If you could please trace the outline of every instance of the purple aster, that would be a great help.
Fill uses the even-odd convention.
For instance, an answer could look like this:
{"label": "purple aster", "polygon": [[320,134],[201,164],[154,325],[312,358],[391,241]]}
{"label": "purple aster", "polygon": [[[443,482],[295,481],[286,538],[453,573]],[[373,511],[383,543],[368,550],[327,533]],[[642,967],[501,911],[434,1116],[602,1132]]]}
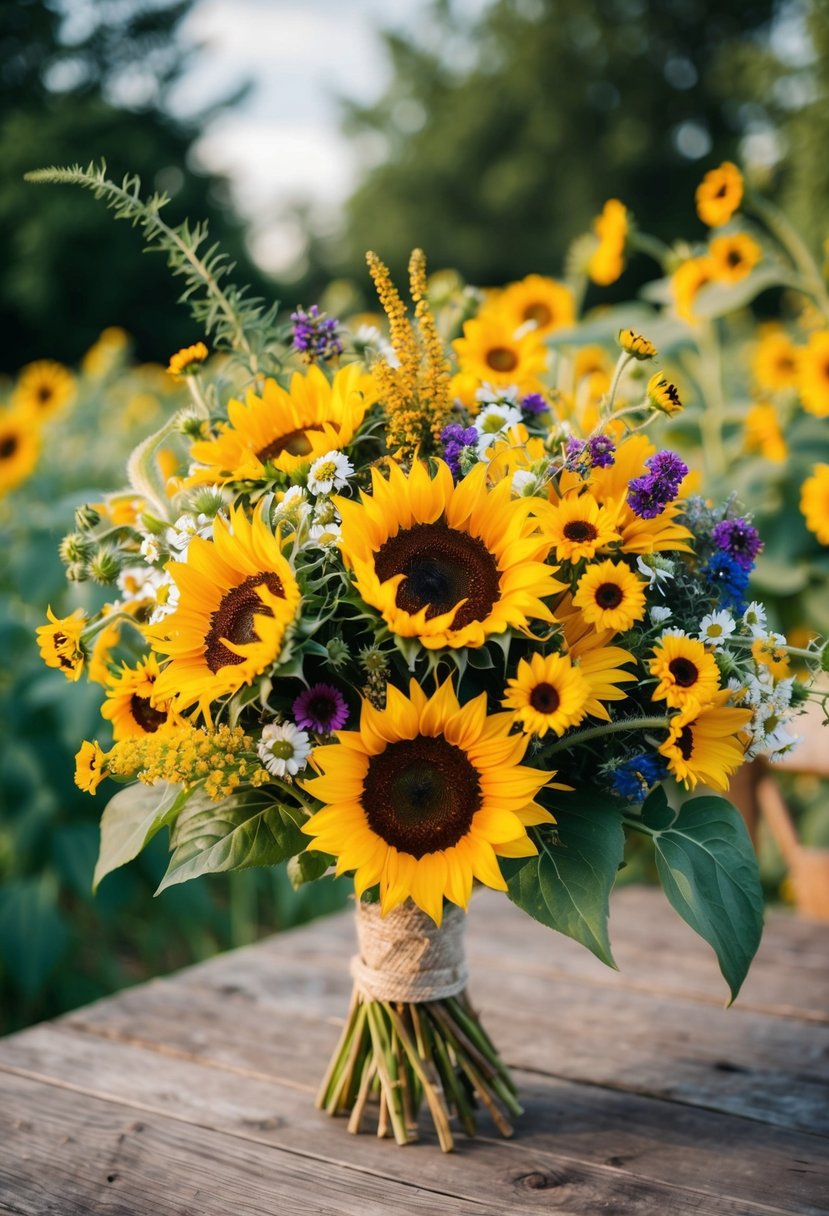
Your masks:
{"label": "purple aster", "polygon": [[717,548],[729,554],[744,570],[749,571],[753,568],[754,560],[764,545],[756,528],[742,518],[723,520],[712,529],[712,538]]}
{"label": "purple aster", "polygon": [[738,560],[725,551],[719,551],[713,555],[701,569],[701,573],[716,593],[722,606],[738,613],[743,611],[745,606],[745,594],[748,586],[749,572]]}
{"label": "purple aster", "polygon": [[444,457],[455,479],[459,478],[462,472],[460,462],[464,449],[469,447],[476,448],[479,436],[475,427],[464,428],[459,424],[453,423],[446,426],[441,433],[441,440],[444,446]]}
{"label": "purple aster", "polygon": [[611,467],[615,462],[615,446],[611,437],[604,435],[597,435],[588,441],[592,465],[596,468]]}
{"label": "purple aster", "polygon": [[300,694],[293,703],[292,710],[296,725],[302,729],[310,729],[322,735],[343,728],[349,716],[348,706],[341,692],[336,687],[326,684],[320,683],[312,686]]}
{"label": "purple aster", "polygon": [[631,480],[629,487],[627,501],[636,515],[643,519],[653,519],[662,513],[667,505],[677,497],[680,485],[689,469],[677,454],[669,450],[664,450],[648,458],[645,463],[650,472]]}
{"label": "purple aster", "polygon": [[520,402],[521,409],[528,414],[535,415],[539,415],[548,411],[549,407],[547,402],[541,394],[537,393],[530,393],[523,397]]}
{"label": "purple aster", "polygon": [[343,347],[338,332],[338,324],[336,319],[327,317],[315,303],[306,311],[300,307],[290,315],[293,323],[292,338],[294,349],[304,355],[307,361],[312,363],[318,360],[326,361],[337,357],[342,353]]}

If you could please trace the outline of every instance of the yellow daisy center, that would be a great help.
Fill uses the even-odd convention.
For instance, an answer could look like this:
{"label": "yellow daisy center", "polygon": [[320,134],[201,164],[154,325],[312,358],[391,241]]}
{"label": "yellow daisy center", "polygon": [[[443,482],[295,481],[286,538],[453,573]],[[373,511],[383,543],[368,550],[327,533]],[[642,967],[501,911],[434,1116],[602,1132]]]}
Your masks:
{"label": "yellow daisy center", "polygon": [[226,593],[218,607],[211,615],[211,626],[205,638],[205,662],[214,675],[221,667],[244,663],[244,656],[230,650],[223,639],[237,646],[241,646],[260,640],[255,630],[254,619],[256,615],[273,617],[273,610],[263,602],[256,589],[264,584],[273,595],[284,598],[284,589],[279,576],[272,572],[251,576]]}
{"label": "yellow daisy center", "polygon": [[444,738],[420,736],[414,739],[391,743],[382,754],[371,756],[363,787],[363,800],[369,825],[387,844],[416,858],[452,847],[469,832],[474,815],[483,805],[479,773],[461,749]]}
{"label": "yellow daisy center", "polygon": [[497,562],[480,538],[438,524],[418,524],[388,539],[380,548],[375,558],[375,568],[381,583],[401,573],[405,576],[397,589],[396,604],[401,610],[414,615],[425,608],[427,620],[446,613],[464,599],[452,621],[451,629],[460,629],[473,621],[486,619],[501,593]]}

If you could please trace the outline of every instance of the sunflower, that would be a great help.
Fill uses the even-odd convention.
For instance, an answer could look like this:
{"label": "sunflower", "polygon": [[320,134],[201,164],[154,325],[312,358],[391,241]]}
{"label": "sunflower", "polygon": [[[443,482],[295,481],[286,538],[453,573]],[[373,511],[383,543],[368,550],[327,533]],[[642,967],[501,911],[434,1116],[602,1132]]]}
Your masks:
{"label": "sunflower", "polygon": [[812,334],[805,349],[800,352],[799,371],[799,387],[803,408],[808,412],[819,418],[829,417],[829,329]]}
{"label": "sunflower", "polygon": [[578,725],[586,715],[586,707],[591,695],[590,686],[568,656],[556,654],[544,656],[535,651],[529,661],[520,659],[515,677],[507,682],[507,692],[501,704],[514,711],[516,720],[524,732],[542,737],[550,730],[560,735],[571,726]]}
{"label": "sunflower", "polygon": [[81,639],[83,630],[87,623],[83,609],[77,609],[66,618],[57,618],[49,607],[47,613],[49,623],[36,629],[37,639],[41,657],[48,667],[58,669],[73,683],[80,678],[85,663],[85,653]]}
{"label": "sunflower", "polygon": [[720,687],[720,674],[714,657],[700,640],[666,633],[653,649],[654,656],[649,665],[650,673],[660,680],[652,695],[654,701],[665,701],[669,707],[683,709],[692,702],[701,705],[710,703]]}
{"label": "sunflower", "polygon": [[53,360],[39,360],[24,367],[18,377],[11,399],[11,405],[42,419],[46,418],[56,413],[69,404],[75,395],[75,378],[65,366]]}
{"label": "sunflower", "polygon": [[720,281],[731,284],[736,283],[746,277],[761,260],[763,255],[760,245],[751,237],[743,232],[714,238],[710,243],[709,250],[715,278]]}
{"label": "sunflower", "polygon": [[334,499],[342,517],[341,548],[362,599],[381,613],[392,634],[416,638],[428,649],[482,646],[491,634],[503,633],[507,628],[526,629],[529,617],[551,622],[554,617],[542,600],[564,589],[545,562],[550,546],[528,515],[526,499],[512,500],[509,478],[487,490],[487,467],[480,463],[455,486],[448,465],[439,461],[434,479],[424,464],[416,461],[408,477],[395,465],[390,465],[388,481],[373,469],[371,496],[361,491],[361,503],[341,498]]}
{"label": "sunflower", "polygon": [[607,628],[621,633],[645,616],[645,583],[623,563],[606,560],[588,567],[579,580],[572,604],[582,612],[586,622],[600,628]]}
{"label": "sunflower", "polygon": [[739,207],[743,196],[743,179],[738,167],[731,162],[723,162],[719,167],[707,172],[696,191],[696,208],[700,219],[709,227],[720,227],[729,221]]}
{"label": "sunflower", "polygon": [[41,448],[40,430],[35,419],[30,412],[21,408],[0,411],[0,496],[15,488],[29,477],[36,467]]}
{"label": "sunflower", "polygon": [[829,545],[829,464],[820,463],[814,466],[811,476],[804,481],[801,489],[800,508],[805,520],[806,526],[817,538],[822,545]]}
{"label": "sunflower", "polygon": [[195,704],[210,724],[210,701],[237,691],[273,665],[279,656],[286,631],[294,618],[301,598],[296,579],[261,511],[248,521],[242,509],[231,509],[229,524],[217,515],[212,542],[196,536],[189,544],[186,563],[170,562],[165,566],[180,590],[178,608],[148,633],[154,650],[169,657],[155,684],[155,700],[158,705],[172,701],[177,713]]}
{"label": "sunflower", "polygon": [[181,349],[170,357],[167,371],[175,380],[180,380],[197,373],[202,365],[208,358],[208,349],[204,342],[200,341],[192,345]]}
{"label": "sunflower", "polygon": [[157,657],[151,653],[132,668],[125,664],[107,679],[106,699],[101,709],[102,716],[112,722],[114,740],[155,733],[163,729],[182,725],[183,720],[171,707],[169,703],[158,701],[155,695],[155,685],[161,673]]}
{"label": "sunflower", "polygon": [[547,368],[548,358],[547,351],[538,333],[531,330],[517,337],[512,322],[497,309],[486,309],[476,318],[465,323],[462,337],[451,342],[458,359],[459,371],[450,384],[450,395],[459,397],[468,408],[475,408],[475,390],[485,382],[497,389],[513,387],[521,394],[544,391],[539,377]]}
{"label": "sunflower", "polygon": [[84,741],[76,756],[75,783],[79,789],[93,795],[106,775],[104,764],[106,756],[97,742]]}
{"label": "sunflower", "polygon": [[272,379],[266,379],[261,397],[249,390],[245,403],[234,399],[228,403],[228,424],[220,424],[217,438],[195,442],[191,448],[191,459],[206,467],[191,475],[191,483],[221,483],[237,480],[263,481],[269,477],[269,471],[278,470],[292,477],[319,457],[333,450],[344,450],[352,440],[377,395],[374,381],[357,363],[339,370],[331,383],[317,365],[292,376],[288,391]]}
{"label": "sunflower", "polygon": [[693,701],[671,719],[668,738],[658,750],[667,760],[671,773],[689,789],[693,789],[700,781],[716,790],[727,792],[730,776],[743,762],[745,746],[740,733],[752,717],[752,711],[725,707],[730,692],[725,690],[716,695],[713,703],[703,708]]}
{"label": "sunflower", "polygon": [[772,328],[763,334],[754,354],[753,367],[754,376],[760,388],[774,392],[783,389],[793,388],[797,386],[799,368],[798,349],[784,331]]}
{"label": "sunflower", "polygon": [[779,464],[787,458],[788,450],[774,406],[767,404],[755,404],[750,407],[746,414],[744,426],[744,450],[749,453],[758,453],[768,460]]}
{"label": "sunflower", "polygon": [[616,281],[621,275],[624,269],[624,255],[630,225],[627,209],[618,199],[611,199],[606,202],[600,215],[594,220],[593,227],[598,240],[598,245],[592,255],[587,268],[590,279],[598,285],[607,286]]}
{"label": "sunflower", "polygon": [[536,274],[532,274],[506,288],[497,299],[496,307],[498,312],[508,318],[513,331],[529,323],[534,323],[534,332],[539,336],[544,337],[558,329],[572,325],[575,318],[575,304],[572,290],[563,283]]}
{"label": "sunflower", "polygon": [[[582,559],[592,559],[597,551],[621,539],[615,525],[615,514],[598,504],[591,494],[585,493],[580,495],[567,495],[541,515],[543,535],[551,541],[558,561],[576,562]],[[539,500],[537,509],[543,509],[546,504]]]}
{"label": "sunflower", "polygon": [[675,310],[678,316],[689,324],[694,324],[697,319],[693,306],[697,293],[715,278],[715,267],[711,258],[706,256],[688,259],[680,265],[671,277],[670,288],[673,298]]}
{"label": "sunflower", "polygon": [[524,735],[509,735],[514,715],[505,713],[487,716],[485,693],[461,707],[449,679],[429,698],[413,679],[407,696],[389,684],[384,711],[363,702],[359,730],[337,732],[338,743],[315,748],[311,762],[321,775],[304,783],[307,792],[327,805],[306,823],[302,830],[314,838],[308,848],[337,856],[337,873],[353,871],[357,897],[378,883],[383,915],[410,898],[437,923],[441,922],[444,897],[465,909],[475,879],[498,890],[507,890],[496,857],[533,856],[537,850],[525,831],[527,826],[554,821],[550,814],[532,800],[553,775],[520,765],[529,739]]}

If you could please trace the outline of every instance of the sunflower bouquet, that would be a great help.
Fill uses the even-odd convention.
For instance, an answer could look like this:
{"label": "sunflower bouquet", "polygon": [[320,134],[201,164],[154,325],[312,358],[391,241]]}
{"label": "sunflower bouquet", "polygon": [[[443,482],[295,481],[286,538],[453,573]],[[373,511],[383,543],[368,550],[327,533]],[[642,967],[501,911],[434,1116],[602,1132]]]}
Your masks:
{"label": "sunflower bouquet", "polygon": [[[747,601],[748,577],[762,540],[733,500],[715,506],[689,493],[688,468],[674,451],[654,447],[643,428],[679,409],[678,393],[662,372],[640,373],[658,354],[647,336],[623,329],[614,372],[587,429],[562,415],[561,357],[552,358],[546,338],[556,316],[576,319],[572,289],[535,276],[498,294],[430,289],[421,252],[410,258],[410,312],[378,257],[367,257],[388,330],[343,324],[312,306],[285,320],[227,282],[229,268],[214,251],[204,256],[205,231],[162,221],[163,197],[143,201],[133,178],[118,186],[93,167],[35,175],[90,187],[167,255],[214,353],[201,341],[171,357],[169,371],[189,389],[190,404],[132,453],[126,489],[80,509],[63,549],[75,581],[106,585],[106,607],[51,619],[38,631],[42,657],[72,681],[81,677],[93,652],[110,666],[102,712],[112,742],[85,741],[78,752],[76,781],[93,793],[105,779],[122,784],[103,812],[96,881],[133,858],[163,828],[169,829],[171,860],[161,888],[211,872],[285,863],[297,885],[332,871],[354,876],[359,941],[352,1003],[317,1101],[358,1132],[372,1110],[379,1134],[410,1142],[425,1102],[444,1150],[453,1147],[452,1117],[471,1135],[482,1104],[505,1135],[521,1109],[513,1082],[467,996],[462,937],[464,915],[476,884],[502,891],[529,915],[581,942],[612,966],[606,906],[630,833],[650,838],[667,899],[715,949],[733,999],[758,945],[763,907],[753,852],[739,815],[720,794],[748,755],[791,748],[789,722],[809,692],[791,673],[792,647],[766,627],[763,605]],[[823,651],[815,644],[798,656],[819,670]]]}

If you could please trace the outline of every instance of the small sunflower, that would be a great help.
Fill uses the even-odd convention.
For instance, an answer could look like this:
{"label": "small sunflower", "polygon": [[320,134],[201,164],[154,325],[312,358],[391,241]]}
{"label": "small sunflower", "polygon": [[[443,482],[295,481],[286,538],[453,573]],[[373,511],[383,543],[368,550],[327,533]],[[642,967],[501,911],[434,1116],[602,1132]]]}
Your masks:
{"label": "small sunflower", "polygon": [[645,336],[630,328],[620,330],[617,336],[617,340],[620,347],[624,352],[632,356],[639,361],[648,360],[655,357],[658,353],[654,344]]}
{"label": "small sunflower", "polygon": [[579,724],[586,715],[586,708],[591,696],[591,689],[578,667],[574,667],[568,656],[557,654],[543,656],[535,651],[529,661],[520,659],[514,678],[508,681],[506,694],[502,702],[503,706],[514,711],[516,720],[524,732],[542,737],[550,730],[561,736],[569,727]]}
{"label": "small sunflower", "polygon": [[729,221],[742,202],[744,188],[742,175],[736,165],[731,162],[723,162],[719,167],[707,172],[696,191],[696,207],[699,218],[709,227],[720,227]]}
{"label": "small sunflower", "polygon": [[654,656],[649,665],[650,673],[660,680],[652,695],[654,701],[664,700],[669,707],[683,709],[692,702],[701,705],[710,704],[720,687],[720,674],[714,657],[700,640],[666,633],[654,648]]}
{"label": "small sunflower", "polygon": [[339,370],[331,383],[317,365],[302,373],[294,373],[287,391],[272,379],[266,379],[261,398],[249,390],[245,403],[232,399],[228,405],[228,424],[220,424],[217,438],[195,442],[190,449],[193,460],[206,467],[192,474],[191,481],[215,484],[231,481],[261,481],[269,478],[269,470],[277,470],[292,477],[324,454],[345,449],[350,444],[376,397],[375,381],[356,363]]}
{"label": "small sunflower", "polygon": [[805,480],[801,488],[800,508],[805,520],[806,526],[817,538],[822,545],[829,545],[829,464],[820,463],[814,466],[810,477]]}
{"label": "small sunflower", "polygon": [[114,741],[136,736],[142,736],[183,724],[183,719],[172,708],[169,702],[159,702],[155,695],[155,685],[161,673],[157,657],[151,653],[132,668],[125,664],[107,679],[106,699],[101,709],[102,716],[112,722]]}
{"label": "small sunflower", "polygon": [[536,274],[532,274],[509,286],[498,296],[496,310],[509,319],[512,329],[518,329],[533,322],[536,335],[544,337],[558,329],[572,325],[575,318],[575,304],[572,290],[563,283]]}
{"label": "small sunflower", "polygon": [[457,356],[459,369],[450,386],[450,393],[460,398],[467,407],[475,409],[475,392],[480,385],[486,383],[496,389],[515,388],[522,394],[543,391],[543,386],[539,378],[547,368],[548,353],[538,333],[531,330],[517,337],[512,322],[496,309],[489,309],[464,324],[462,337],[451,342]]}
{"label": "small sunflower", "polygon": [[155,684],[155,704],[173,702],[177,713],[195,704],[210,724],[210,701],[238,691],[272,666],[279,657],[286,631],[296,615],[301,595],[293,571],[260,511],[249,521],[242,509],[231,510],[229,524],[217,515],[212,542],[196,536],[189,544],[186,563],[170,562],[166,568],[180,590],[179,606],[148,634],[154,650],[169,658]]}
{"label": "small sunflower", "polygon": [[413,679],[407,696],[389,684],[384,711],[363,702],[359,730],[337,732],[338,743],[315,748],[311,762],[321,775],[304,783],[306,791],[326,805],[302,829],[314,839],[308,848],[337,856],[337,873],[353,871],[357,896],[378,883],[383,916],[409,898],[440,925],[444,898],[466,908],[474,879],[498,890],[507,890],[496,857],[533,856],[537,851],[525,827],[554,820],[534,799],[553,774],[520,765],[528,743],[527,735],[510,735],[513,714],[487,715],[485,693],[461,707],[449,679],[429,698]]}
{"label": "small sunflower", "polygon": [[662,372],[658,372],[649,378],[646,391],[649,404],[655,409],[669,417],[673,416],[684,408],[676,385],[669,381]]}
{"label": "small sunflower", "polygon": [[752,238],[743,232],[714,238],[710,243],[709,250],[715,279],[730,284],[736,283],[746,277],[761,260],[763,255],[760,245]]}
{"label": "small sunflower", "polygon": [[29,364],[21,370],[11,397],[11,406],[29,412],[32,416],[44,419],[57,413],[71,402],[75,394],[75,378],[65,366],[53,360],[39,360]]}
{"label": "small sunflower", "polygon": [[694,302],[699,291],[715,279],[715,267],[711,258],[706,256],[688,259],[680,265],[671,277],[670,287],[677,315],[689,324],[694,324],[698,319],[694,311]]}
{"label": "small sunflower", "polygon": [[30,411],[20,408],[0,410],[0,496],[13,490],[30,476],[36,467],[41,448],[40,429]]}
{"label": "small sunflower", "polygon": [[726,792],[731,774],[743,763],[745,746],[741,732],[751,719],[752,711],[725,707],[729,694],[727,690],[717,694],[713,703],[703,708],[693,701],[671,719],[668,738],[658,750],[666,758],[671,773],[689,789],[693,789],[700,781],[718,791]]}
{"label": "small sunflower", "polygon": [[800,352],[799,369],[799,387],[803,408],[812,415],[821,418],[829,417],[829,329],[812,334],[806,347]]}
{"label": "small sunflower", "polygon": [[75,682],[80,678],[85,662],[85,653],[81,639],[83,630],[87,623],[85,615],[80,608],[65,618],[57,618],[49,607],[47,613],[49,623],[36,629],[37,639],[41,657],[48,667],[61,670],[68,680]]}
{"label": "small sunflower", "polygon": [[765,459],[778,463],[784,462],[788,454],[788,448],[784,438],[775,407],[768,404],[755,404],[750,407],[745,416],[743,441],[745,452],[758,453]]}
{"label": "small sunflower", "polygon": [[[558,561],[577,562],[582,559],[592,559],[597,551],[621,539],[615,525],[616,521],[614,513],[599,505],[590,493],[578,495],[569,495],[550,507],[541,516],[543,533],[553,546]],[[540,500],[536,509],[542,508],[544,504]]]}
{"label": "small sunflower", "polygon": [[579,580],[573,603],[582,613],[586,622],[594,625],[599,629],[610,629],[616,632],[624,632],[645,616],[645,584],[624,563],[606,560],[588,567]]}
{"label": "small sunflower", "polygon": [[94,794],[106,775],[105,768],[106,755],[102,750],[97,742],[84,741],[76,756],[75,783],[83,792]]}
{"label": "small sunflower", "polygon": [[754,354],[753,371],[757,384],[761,389],[773,392],[796,387],[798,382],[799,364],[799,351],[786,332],[778,329],[771,329],[763,334]]}
{"label": "small sunflower", "polygon": [[167,372],[177,380],[181,380],[191,375],[196,374],[201,366],[208,358],[208,349],[204,342],[199,342],[181,349],[170,357]]}
{"label": "small sunflower", "polygon": [[623,272],[625,263],[624,254],[630,225],[627,209],[618,199],[611,199],[606,202],[600,215],[594,220],[593,227],[599,243],[591,257],[588,266],[588,275],[593,282],[602,286],[608,286],[617,280]]}
{"label": "small sunflower", "polygon": [[434,479],[424,464],[416,461],[408,477],[395,465],[390,466],[388,481],[373,469],[371,496],[361,491],[361,503],[341,498],[335,500],[342,517],[341,548],[361,598],[381,613],[391,633],[416,638],[428,649],[482,646],[488,637],[511,628],[526,629],[529,618],[552,621],[552,614],[542,600],[564,589],[545,560],[551,545],[529,518],[525,500],[513,500],[508,478],[488,490],[486,465],[479,464],[455,486],[448,465],[439,461]]}

